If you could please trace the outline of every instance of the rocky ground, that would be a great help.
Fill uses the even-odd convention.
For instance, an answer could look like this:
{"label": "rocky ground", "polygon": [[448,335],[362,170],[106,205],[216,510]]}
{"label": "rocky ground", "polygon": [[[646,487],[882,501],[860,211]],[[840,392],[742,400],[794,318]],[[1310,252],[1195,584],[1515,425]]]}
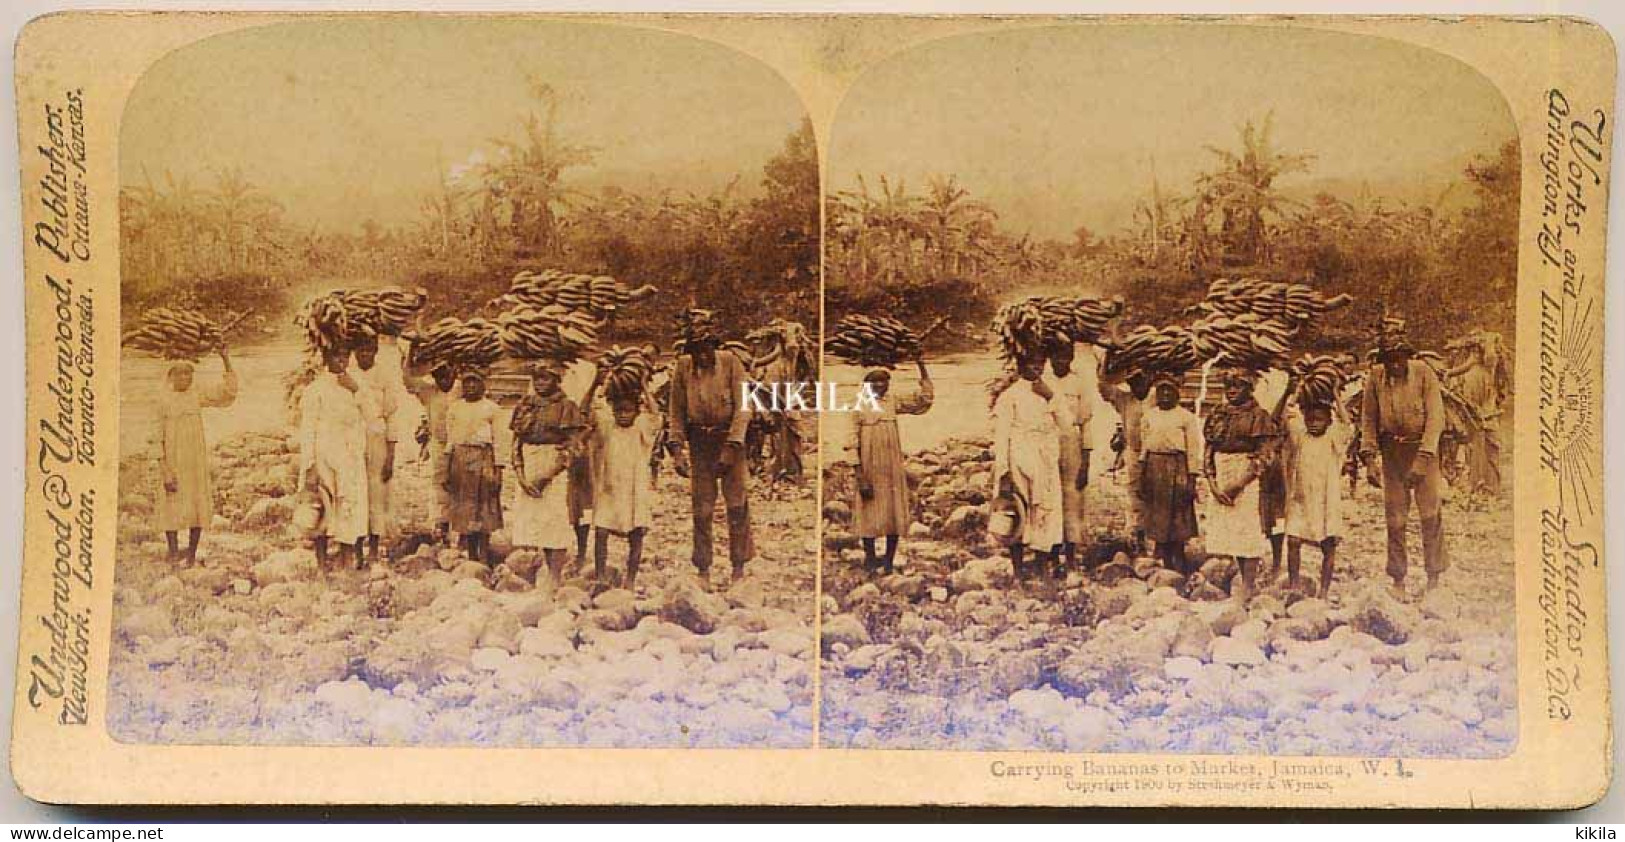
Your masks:
{"label": "rocky ground", "polygon": [[[901,546],[898,573],[880,578],[862,571],[859,544],[850,527],[851,465],[828,465],[825,473],[821,736],[825,746],[858,747],[1496,757],[1512,751],[1516,736],[1511,516],[1508,501],[1453,500],[1446,505],[1446,539],[1453,566],[1440,589],[1423,599],[1419,568],[1403,601],[1389,594],[1383,568],[1385,542],[1380,492],[1362,487],[1346,508],[1348,533],[1328,600],[1313,599],[1274,582],[1242,607],[1225,592],[1234,566],[1215,558],[1190,580],[1120,551],[1125,495],[1113,476],[1092,485],[1089,503],[1099,534],[1087,552],[1093,569],[1052,585],[1012,584],[1010,563],[983,533],[991,461],[984,441],[953,440],[909,457],[919,517]],[[1319,572],[1319,551],[1305,549],[1304,570]],[[1413,564],[1420,566],[1419,538],[1412,526]],[[1190,548],[1200,558],[1200,538]]]}
{"label": "rocky ground", "polygon": [[[318,570],[314,556],[289,527],[294,456],[283,437],[251,432],[232,436],[215,447],[217,518],[202,544],[200,567],[180,570],[165,560],[164,538],[149,527],[155,466],[147,455],[132,455],[123,461],[108,725],[118,740],[175,743],[371,744],[652,747],[805,746],[811,741],[814,564],[817,554],[810,489],[753,487],[752,505],[759,556],[743,580],[702,585],[690,571],[687,482],[666,471],[659,482],[662,498],[635,590],[615,588],[597,593],[575,573],[554,584],[543,570],[537,587],[526,581],[539,564],[529,552],[511,553],[495,571],[469,562],[458,552],[424,544],[374,572]],[[403,461],[401,487],[423,489],[422,465]],[[624,563],[624,543],[611,540],[611,566]],[[719,506],[716,534],[726,536]]]}

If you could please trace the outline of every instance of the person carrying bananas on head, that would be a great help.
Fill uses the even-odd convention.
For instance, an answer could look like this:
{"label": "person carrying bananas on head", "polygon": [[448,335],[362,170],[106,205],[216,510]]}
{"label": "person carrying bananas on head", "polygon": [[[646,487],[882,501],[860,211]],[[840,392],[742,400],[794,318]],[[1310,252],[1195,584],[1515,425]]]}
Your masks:
{"label": "person carrying bananas on head", "polygon": [[712,521],[719,485],[726,506],[730,560],[734,578],[743,577],[746,564],[754,555],[747,496],[748,465],[744,455],[749,416],[742,391],[749,381],[745,366],[733,353],[720,350],[714,315],[709,310],[692,309],[685,313],[680,329],[680,355],[671,375],[667,424],[668,448],[679,461],[686,450],[689,460],[693,531],[692,562],[703,577],[708,579],[712,561]]}
{"label": "person carrying bananas on head", "polygon": [[1152,380],[1153,402],[1140,414],[1141,465],[1135,492],[1141,499],[1145,536],[1163,567],[1185,574],[1191,573],[1186,554],[1186,542],[1198,533],[1195,506],[1196,479],[1202,472],[1204,444],[1200,423],[1191,411],[1180,405],[1179,380],[1172,375],[1158,372]]}
{"label": "person carrying bananas on head", "polygon": [[1409,568],[1404,535],[1413,498],[1419,513],[1428,590],[1433,589],[1448,565],[1444,551],[1440,494],[1442,479],[1438,456],[1440,441],[1446,422],[1441,386],[1430,365],[1412,358],[1414,351],[1405,335],[1404,320],[1386,319],[1380,329],[1377,341],[1377,362],[1366,377],[1361,415],[1361,457],[1370,484],[1383,488],[1387,537],[1387,569],[1397,596],[1405,597],[1404,581]]}
{"label": "person carrying bananas on head", "polygon": [[302,486],[320,500],[321,516],[312,540],[319,565],[328,563],[330,542],[338,542],[341,554],[354,553],[352,559],[358,567],[362,560],[362,544],[368,528],[368,493],[365,421],[357,393],[361,388],[348,368],[350,350],[342,344],[322,350],[322,367],[300,397],[299,472]]}
{"label": "person carrying bananas on head", "polygon": [[[659,410],[642,382],[621,380],[612,371],[601,366],[581,402],[586,420],[585,439],[592,467],[594,495],[592,505],[594,576],[597,588],[607,588],[609,539],[612,534],[626,538],[628,551],[622,588],[634,589],[642,557],[645,538],[653,523],[653,500],[656,493],[649,458],[660,428]],[[604,401],[594,402],[595,395],[607,379]]]}
{"label": "person carrying bananas on head", "polygon": [[1239,573],[1231,595],[1244,604],[1255,588],[1262,559],[1269,551],[1274,518],[1261,495],[1261,482],[1278,457],[1281,431],[1274,414],[1260,406],[1255,398],[1256,372],[1238,367],[1225,373],[1225,403],[1208,414],[1203,426],[1206,457],[1203,469],[1210,493],[1206,510],[1206,549],[1209,555],[1229,556],[1236,561]]}
{"label": "person carrying bananas on head", "polygon": [[1494,497],[1499,495],[1501,487],[1500,458],[1502,447],[1499,431],[1503,412],[1503,396],[1498,371],[1501,366],[1493,349],[1500,343],[1490,332],[1480,331],[1461,343],[1452,343],[1460,358],[1458,363],[1445,372],[1445,380],[1475,411],[1480,423],[1472,428],[1467,450],[1468,486],[1475,492]]}
{"label": "person carrying bananas on head", "polygon": [[1064,413],[1061,418],[1059,459],[1061,476],[1063,538],[1061,552],[1067,569],[1075,569],[1077,564],[1077,547],[1087,539],[1085,513],[1085,491],[1089,479],[1092,443],[1090,427],[1097,388],[1093,371],[1075,366],[1076,348],[1071,338],[1063,337],[1051,343],[1048,353],[1053,377],[1048,380],[1060,408]]}
{"label": "person carrying bananas on head", "polygon": [[[1306,543],[1318,546],[1323,554],[1318,593],[1320,599],[1327,599],[1334,571],[1336,551],[1343,534],[1341,479],[1344,456],[1353,437],[1353,428],[1334,392],[1331,400],[1313,397],[1306,391],[1299,391],[1295,407],[1287,408],[1282,419],[1285,436],[1282,442],[1280,463],[1285,487],[1285,526],[1287,537],[1286,561],[1289,589],[1301,588],[1300,574],[1302,547]],[[1296,381],[1296,376],[1287,384],[1289,394]]]}
{"label": "person carrying bananas on head", "polygon": [[448,363],[442,362],[435,366],[427,379],[419,378],[414,383],[418,399],[424,407],[415,438],[420,447],[420,460],[429,466],[436,540],[447,545],[450,539],[449,517],[450,499],[444,487],[448,441],[447,414],[454,397],[453,392],[457,384],[456,370]]}
{"label": "person carrying bananas on head", "polygon": [[1114,382],[1100,377],[1099,392],[1102,399],[1112,406],[1119,418],[1119,425],[1112,439],[1112,446],[1125,469],[1125,478],[1129,501],[1128,521],[1136,555],[1146,550],[1145,503],[1139,492],[1141,485],[1140,471],[1142,467],[1141,421],[1146,408],[1151,403],[1152,377],[1144,372],[1136,372],[1127,378],[1126,382]]}
{"label": "person carrying bananas on head", "polygon": [[155,517],[159,529],[165,533],[170,562],[178,562],[182,557],[178,544],[178,532],[184,529],[189,533],[184,558],[187,565],[196,564],[198,547],[203,529],[211,523],[213,515],[213,493],[208,459],[209,453],[202,422],[201,408],[224,408],[233,405],[237,394],[238,381],[223,343],[218,350],[223,367],[222,380],[218,386],[203,388],[194,387],[194,364],[186,361],[177,361],[170,366],[167,375],[168,391],[159,399],[157,421],[162,486],[156,500]]}
{"label": "person carrying bananas on head", "polygon": [[[913,518],[906,467],[898,430],[897,415],[922,415],[930,409],[934,400],[934,389],[922,357],[916,357],[920,389],[914,395],[896,396],[891,392],[892,376],[887,368],[873,368],[862,378],[874,396],[876,409],[855,413],[853,445],[857,455],[857,496],[853,508],[853,523],[864,549],[866,571],[882,570],[888,574],[894,572],[894,560],[900,534],[905,533]],[[885,538],[884,554],[877,560],[875,545],[879,537]]]}
{"label": "person carrying bananas on head", "polygon": [[[1045,354],[1036,349],[1016,358],[1016,380],[995,384],[999,390],[992,408],[994,431],[992,442],[994,461],[993,479],[996,498],[1015,501],[1017,510],[1023,512],[1019,535],[1012,535],[1009,548],[1014,573],[1018,579],[1029,579],[1034,573],[1049,574],[1062,541],[1062,500],[1060,467],[1060,430],[1064,414],[1051,388],[1043,380]],[[1030,560],[1025,556],[1029,546],[1037,556]]]}
{"label": "person carrying bananas on head", "polygon": [[501,408],[486,395],[486,374],[479,369],[465,368],[460,373],[461,390],[459,398],[451,403],[447,412],[447,446],[443,485],[450,501],[448,513],[450,529],[460,534],[470,560],[486,563],[490,535],[504,526],[501,497],[503,465],[496,457]]}
{"label": "person carrying bananas on head", "polygon": [[368,487],[367,561],[377,563],[381,541],[395,536],[392,490],[395,471],[395,445],[407,437],[397,411],[405,388],[399,370],[389,371],[378,364],[379,344],[376,334],[368,333],[356,338],[351,345],[356,366],[353,375],[359,388],[356,393],[365,426],[365,459]]}
{"label": "person carrying bananas on head", "polygon": [[565,367],[559,361],[544,359],[531,363],[532,390],[513,409],[510,425],[513,436],[512,462],[521,491],[510,509],[508,523],[513,546],[541,551],[555,582],[561,578],[568,554],[575,541],[575,521],[569,501],[569,467],[580,449],[580,439],[586,424],[580,407],[564,394],[561,385]]}

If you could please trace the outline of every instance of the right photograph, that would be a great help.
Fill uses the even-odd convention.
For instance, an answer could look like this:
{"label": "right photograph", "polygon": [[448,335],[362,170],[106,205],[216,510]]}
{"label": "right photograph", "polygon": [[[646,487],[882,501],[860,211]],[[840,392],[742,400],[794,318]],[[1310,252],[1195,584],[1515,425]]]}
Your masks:
{"label": "right photograph", "polygon": [[912,47],[870,69],[845,94],[829,135],[825,185],[823,377],[855,410],[822,415],[821,739],[825,747],[1474,758],[1507,756],[1518,738],[1512,504],[1512,362],[1518,258],[1520,139],[1505,99],[1481,74],[1446,54],[1387,39],[1280,26],[1086,23],[962,35]]}

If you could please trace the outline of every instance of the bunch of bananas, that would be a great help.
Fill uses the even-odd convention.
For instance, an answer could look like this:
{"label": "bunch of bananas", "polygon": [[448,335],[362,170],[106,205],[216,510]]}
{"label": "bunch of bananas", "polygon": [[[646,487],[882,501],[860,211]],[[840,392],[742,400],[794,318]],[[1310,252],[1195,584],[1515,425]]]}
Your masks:
{"label": "bunch of bananas", "polygon": [[195,311],[175,308],[155,308],[144,313],[139,326],[122,337],[122,344],[127,347],[161,356],[165,359],[195,361],[205,354],[219,347],[222,340],[222,331],[213,321]]}
{"label": "bunch of bananas", "polygon": [[356,318],[350,307],[345,304],[345,293],[341,290],[312,297],[304,304],[296,315],[295,322],[303,328],[308,347],[318,355],[329,350],[346,348],[356,337],[376,333],[364,319]]}
{"label": "bunch of bananas", "polygon": [[1262,370],[1276,367],[1284,362],[1293,331],[1291,327],[1279,321],[1248,312],[1233,316],[1211,315],[1192,324],[1189,329],[1190,340],[1195,357],[1203,361],[1221,357],[1226,363],[1256,370]]}
{"label": "bunch of bananas", "polygon": [[1198,365],[1204,360],[1197,352],[1191,329],[1177,325],[1161,327],[1142,325],[1130,331],[1109,348],[1103,366],[1103,372],[1110,377],[1139,373],[1150,374],[1161,372],[1180,373]]}
{"label": "bunch of bananas", "polygon": [[1020,301],[1005,305],[998,310],[992,322],[992,331],[999,339],[1005,359],[1017,359],[1043,353],[1046,346],[1052,342],[1066,338],[1058,325],[1046,317],[1041,297],[1031,297]]}
{"label": "bunch of bananas", "polygon": [[488,366],[502,356],[504,349],[504,331],[497,323],[478,317],[464,321],[449,317],[440,320],[419,334],[407,334],[412,343],[410,357],[412,365],[431,368],[441,365],[447,365],[457,368],[482,368]]}
{"label": "bunch of bananas", "polygon": [[1035,302],[1040,316],[1044,321],[1049,332],[1062,334],[1073,342],[1097,343],[1108,322],[1123,313],[1124,305],[1120,298],[1101,300],[1084,297],[1035,297],[1027,300]]}
{"label": "bunch of bananas", "polygon": [[598,365],[603,374],[605,385],[605,397],[612,402],[627,399],[636,400],[640,398],[655,368],[654,361],[655,351],[652,346],[624,347],[616,345],[605,351],[599,356]]}
{"label": "bunch of bananas", "polygon": [[1221,279],[1211,282],[1206,298],[1194,308],[1207,313],[1232,317],[1250,313],[1294,326],[1348,304],[1353,299],[1347,294],[1329,297],[1304,284],[1291,284],[1253,279]]}
{"label": "bunch of bananas", "polygon": [[340,290],[335,293],[348,312],[348,317],[352,323],[366,326],[375,333],[399,337],[417,315],[427,301],[427,292],[420,287],[410,291],[391,286],[387,287],[359,290]]}
{"label": "bunch of bananas", "polygon": [[836,326],[825,346],[829,352],[860,366],[889,368],[903,361],[917,357],[921,350],[920,338],[915,332],[902,323],[890,317],[853,314],[842,319]]}
{"label": "bunch of bananas", "polygon": [[598,337],[598,323],[585,311],[572,310],[558,303],[541,307],[521,306],[503,313],[496,318],[504,348],[510,356],[523,359],[547,358],[570,362],[580,357],[583,351],[596,342]]}
{"label": "bunch of bananas", "polygon": [[634,289],[609,276],[594,276],[567,273],[550,269],[539,272],[521,271],[511,281],[509,291],[498,299],[499,303],[526,306],[536,309],[557,305],[571,311],[584,312],[601,322],[613,316],[619,308],[643,300],[657,291],[654,287],[647,285]]}
{"label": "bunch of bananas", "polygon": [[724,341],[718,346],[718,351],[733,353],[747,369],[756,364],[755,355],[750,345],[745,340],[733,339]]}
{"label": "bunch of bananas", "polygon": [[1294,363],[1292,369],[1298,383],[1298,395],[1305,404],[1330,405],[1338,399],[1347,381],[1348,374],[1338,357],[1326,355],[1301,358]]}

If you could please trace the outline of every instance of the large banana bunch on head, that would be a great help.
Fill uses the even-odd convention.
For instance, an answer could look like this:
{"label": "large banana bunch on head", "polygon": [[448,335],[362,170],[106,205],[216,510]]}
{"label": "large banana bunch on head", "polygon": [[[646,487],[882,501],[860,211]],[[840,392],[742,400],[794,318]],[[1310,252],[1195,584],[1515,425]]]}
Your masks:
{"label": "large banana bunch on head", "polygon": [[408,336],[412,341],[410,358],[412,365],[433,368],[444,365],[457,369],[487,367],[502,356],[504,349],[502,330],[495,322],[477,317],[465,321],[449,317],[436,322],[420,334]]}
{"label": "large banana bunch on head", "polygon": [[1102,371],[1110,377],[1132,376],[1137,374],[1154,375],[1159,373],[1180,374],[1200,365],[1204,360],[1198,351],[1195,333],[1189,328],[1177,325],[1158,327],[1142,325],[1130,331],[1109,348]]}
{"label": "large banana bunch on head", "polygon": [[854,364],[867,367],[892,367],[903,361],[916,358],[921,350],[920,338],[915,332],[902,323],[890,317],[853,314],[842,319],[836,326],[825,346],[829,352]]}
{"label": "large banana bunch on head", "polygon": [[511,280],[509,290],[498,299],[498,303],[540,309],[554,304],[569,311],[584,313],[600,323],[611,318],[623,307],[644,300],[657,291],[648,285],[633,289],[613,277],[566,273],[548,268],[537,272],[521,271]]}
{"label": "large banana bunch on head", "polygon": [[1030,297],[1021,301],[1004,305],[996,313],[992,323],[992,331],[999,341],[1005,359],[1014,360],[1043,354],[1047,346],[1053,342],[1063,340],[1065,336],[1054,322],[1046,316],[1042,297]]}
{"label": "large banana bunch on head", "polygon": [[1202,361],[1219,358],[1228,364],[1256,370],[1273,368],[1284,364],[1294,328],[1278,320],[1247,311],[1234,316],[1210,315],[1192,324],[1189,329],[1195,359]]}
{"label": "large banana bunch on head", "polygon": [[1102,333],[1110,321],[1121,314],[1125,308],[1121,298],[1102,300],[1084,297],[1036,297],[1028,300],[1035,302],[1041,316],[1045,321],[1048,332],[1060,334],[1071,341],[1094,344],[1098,342]]}
{"label": "large banana bunch on head", "polygon": [[357,310],[346,303],[347,292],[340,290],[312,297],[302,306],[296,316],[295,321],[303,330],[308,349],[319,355],[330,351],[348,348],[355,340],[363,336],[374,335],[376,331],[371,320],[357,314]]}
{"label": "large banana bunch on head", "polygon": [[1204,299],[1195,308],[1209,314],[1235,317],[1247,313],[1283,323],[1294,329],[1303,323],[1346,305],[1353,300],[1349,295],[1326,296],[1308,285],[1250,279],[1221,279],[1212,282]]}
{"label": "large banana bunch on head", "polygon": [[625,347],[616,345],[605,351],[599,356],[598,365],[603,372],[605,396],[611,402],[640,399],[655,369],[654,360],[655,352],[653,346]]}
{"label": "large banana bunch on head", "polygon": [[1337,401],[1349,379],[1345,361],[1330,355],[1303,356],[1293,363],[1292,370],[1298,382],[1298,397],[1303,406],[1320,405],[1329,406]]}
{"label": "large banana bunch on head", "polygon": [[505,350],[511,356],[523,359],[549,358],[572,363],[597,341],[599,323],[587,312],[570,309],[561,304],[551,304],[542,307],[520,306],[502,313],[496,320]]}
{"label": "large banana bunch on head", "polygon": [[196,361],[203,355],[219,347],[222,337],[220,328],[212,320],[193,310],[178,308],[156,308],[144,312],[139,326],[122,336],[122,345],[172,360]]}

